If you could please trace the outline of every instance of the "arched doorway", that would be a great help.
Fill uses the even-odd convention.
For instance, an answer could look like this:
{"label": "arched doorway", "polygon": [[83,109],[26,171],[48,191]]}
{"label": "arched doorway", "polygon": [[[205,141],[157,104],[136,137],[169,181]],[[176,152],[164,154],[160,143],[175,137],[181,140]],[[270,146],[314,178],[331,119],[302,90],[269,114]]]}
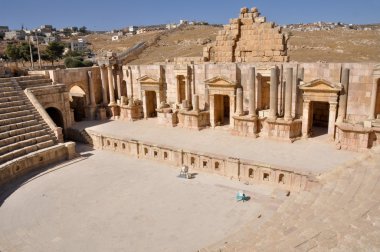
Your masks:
{"label": "arched doorway", "polygon": [[86,95],[84,91],[81,87],[80,87],[76,85],[71,88],[69,92],[70,94],[70,108],[73,109],[74,113],[74,118],[75,122],[82,121],[85,117]]}
{"label": "arched doorway", "polygon": [[64,123],[63,116],[60,110],[56,108],[52,107],[48,107],[50,108],[46,108],[46,111],[50,117],[56,125],[57,127],[61,127],[64,131]]}

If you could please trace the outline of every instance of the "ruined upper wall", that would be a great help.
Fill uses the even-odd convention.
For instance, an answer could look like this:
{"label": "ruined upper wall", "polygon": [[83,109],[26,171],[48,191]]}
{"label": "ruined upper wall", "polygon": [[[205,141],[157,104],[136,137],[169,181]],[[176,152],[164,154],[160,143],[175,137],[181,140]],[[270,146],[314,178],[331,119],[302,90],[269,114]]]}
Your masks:
{"label": "ruined upper wall", "polygon": [[287,37],[282,33],[281,28],[277,26],[272,22],[266,22],[266,18],[261,16],[257,8],[253,8],[250,10],[245,7],[241,9],[239,18],[231,19],[229,25],[225,25],[223,30],[219,31],[216,42],[204,48],[204,57],[210,61],[219,62],[285,62],[289,61],[287,54]]}

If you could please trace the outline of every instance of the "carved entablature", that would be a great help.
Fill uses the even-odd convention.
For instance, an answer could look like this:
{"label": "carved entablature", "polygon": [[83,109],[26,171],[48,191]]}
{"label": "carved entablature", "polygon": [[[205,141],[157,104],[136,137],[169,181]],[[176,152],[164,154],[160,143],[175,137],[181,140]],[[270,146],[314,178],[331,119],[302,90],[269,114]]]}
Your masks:
{"label": "carved entablature", "polygon": [[207,85],[210,92],[210,94],[221,94],[230,95],[235,92],[235,91],[237,87],[237,83],[222,76],[218,76],[214,77],[205,81],[206,86]]}
{"label": "carved entablature", "polygon": [[163,87],[163,83],[156,79],[147,75],[145,75],[137,79],[137,80],[139,83],[142,91],[161,91]]}
{"label": "carved entablature", "polygon": [[190,73],[190,69],[192,69],[187,65],[179,64],[174,66],[174,72],[175,76],[179,76],[181,75],[187,77],[191,75]]}
{"label": "carved entablature", "polygon": [[338,93],[342,91],[342,87],[341,83],[333,83],[326,80],[321,79],[317,79],[310,82],[306,83],[301,82],[301,84],[299,88],[303,91],[303,95],[304,101],[313,101],[332,102],[336,102],[338,97]]}

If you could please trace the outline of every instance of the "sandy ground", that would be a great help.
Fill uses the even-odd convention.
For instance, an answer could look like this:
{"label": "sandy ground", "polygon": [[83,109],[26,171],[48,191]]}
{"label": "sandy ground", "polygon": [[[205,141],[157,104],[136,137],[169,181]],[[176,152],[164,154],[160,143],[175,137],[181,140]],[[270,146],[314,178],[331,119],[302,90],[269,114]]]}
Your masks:
{"label": "sandy ground", "polygon": [[[51,252],[100,251],[193,251],[218,241],[243,227],[246,222],[257,219],[257,226],[269,218],[285,197],[285,193],[261,186],[248,186],[236,181],[231,181],[223,177],[204,174],[198,174],[195,179],[189,180],[178,178],[178,169],[153,162],[129,158],[121,154],[103,151],[86,150],[81,145],[82,157],[71,162],[52,167],[48,170],[33,177],[20,186],[4,201],[0,197],[0,252]],[[246,203],[236,202],[235,197],[236,192],[243,189],[252,199]],[[261,214],[263,218],[257,218]]]}
{"label": "sandy ground", "polygon": [[274,165],[289,170],[293,170],[319,175],[355,158],[358,153],[348,151],[336,150],[334,143],[327,141],[325,136],[306,140],[297,141],[292,144],[287,142],[283,142],[261,138],[240,137],[231,135],[229,131],[208,129],[197,131],[175,127],[173,128],[158,125],[156,119],[150,119],[133,122],[115,121],[110,121],[100,124],[97,122],[86,122],[78,123],[75,127],[82,128],[86,128],[90,131],[98,132],[104,135],[113,136],[120,139],[131,139],[143,141],[156,144],[160,144],[185,150],[216,154],[253,161],[264,164]]}

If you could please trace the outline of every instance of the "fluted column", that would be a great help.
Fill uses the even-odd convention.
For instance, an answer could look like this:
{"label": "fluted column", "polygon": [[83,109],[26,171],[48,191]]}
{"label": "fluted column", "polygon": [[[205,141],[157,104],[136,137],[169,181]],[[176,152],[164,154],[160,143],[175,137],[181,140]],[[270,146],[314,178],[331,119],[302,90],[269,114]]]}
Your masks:
{"label": "fluted column", "polygon": [[337,122],[343,122],[346,118],[347,110],[348,92],[349,82],[349,78],[350,70],[348,69],[343,69],[342,76],[342,81],[341,79],[342,86],[342,90],[340,94],[339,103],[338,115]]}
{"label": "fluted column", "polygon": [[278,108],[278,82],[277,73],[277,69],[276,67],[271,69],[270,91],[270,106],[269,119],[274,120],[277,118]]}
{"label": "fluted column", "polygon": [[236,110],[236,115],[239,116],[243,115],[243,92],[242,88],[237,88],[236,93],[236,107],[237,105]]}
{"label": "fluted column", "polygon": [[375,112],[376,108],[376,104],[378,88],[378,83],[379,77],[378,79],[376,75],[376,77],[374,77],[372,87],[371,99],[369,115],[368,119],[370,120],[374,120],[376,117]]}
{"label": "fluted column", "polygon": [[257,116],[256,111],[256,96],[255,92],[256,86],[256,76],[255,69],[256,68],[252,67],[250,68],[249,69],[249,78],[248,82],[249,96],[249,115],[252,116]]}
{"label": "fluted column", "polygon": [[292,99],[293,81],[293,68],[287,68],[286,77],[285,97],[285,112],[284,119],[288,121],[291,121],[292,119]]}
{"label": "fluted column", "polygon": [[109,92],[110,101],[109,105],[116,105],[115,99],[114,88],[114,78],[113,73],[112,66],[109,66],[107,67],[108,71],[108,76]]}
{"label": "fluted column", "polygon": [[103,105],[108,105],[108,98],[107,94],[108,90],[108,80],[106,72],[106,68],[103,66],[101,66],[100,69],[101,78],[102,86],[102,95]]}
{"label": "fluted column", "polygon": [[309,137],[309,129],[310,117],[309,119],[310,113],[310,101],[308,100],[304,100],[303,105],[302,125],[302,136],[305,138]]}

